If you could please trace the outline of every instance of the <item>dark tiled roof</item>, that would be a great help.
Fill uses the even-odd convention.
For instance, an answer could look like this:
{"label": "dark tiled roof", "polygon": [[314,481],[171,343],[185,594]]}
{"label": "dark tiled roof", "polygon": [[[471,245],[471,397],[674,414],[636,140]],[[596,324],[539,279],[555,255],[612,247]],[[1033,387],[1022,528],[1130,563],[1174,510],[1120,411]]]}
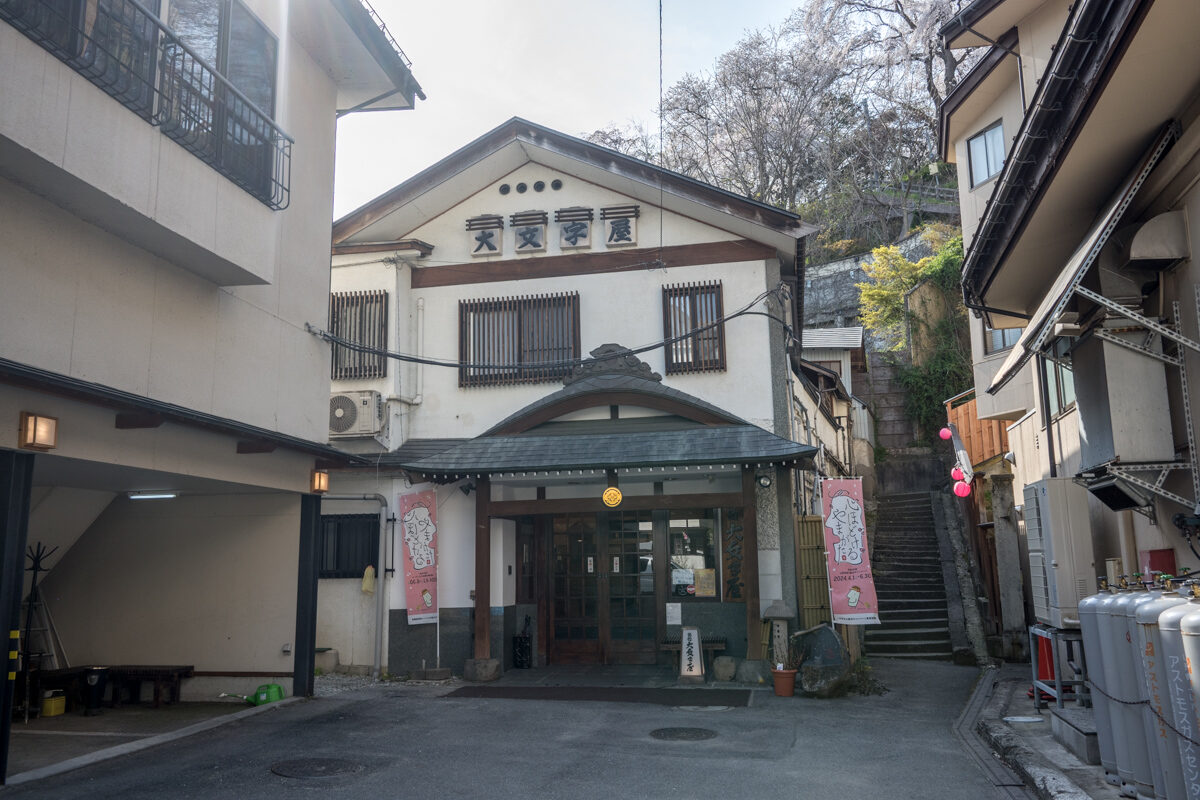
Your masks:
{"label": "dark tiled roof", "polygon": [[541,409],[576,396],[609,392],[630,392],[666,398],[704,411],[733,423],[749,424],[744,420],[714,405],[689,394],[667,386],[658,381],[627,374],[607,373],[590,376],[577,381],[532,403],[495,425],[482,435],[486,436],[493,431],[503,430],[514,421],[534,414]]}
{"label": "dark tiled roof", "polygon": [[484,436],[461,443],[439,454],[398,464],[407,469],[428,474],[457,474],[579,469],[606,469],[666,466],[808,462],[817,449],[782,438],[754,425],[740,424],[637,433],[596,433],[578,436],[544,435]]}

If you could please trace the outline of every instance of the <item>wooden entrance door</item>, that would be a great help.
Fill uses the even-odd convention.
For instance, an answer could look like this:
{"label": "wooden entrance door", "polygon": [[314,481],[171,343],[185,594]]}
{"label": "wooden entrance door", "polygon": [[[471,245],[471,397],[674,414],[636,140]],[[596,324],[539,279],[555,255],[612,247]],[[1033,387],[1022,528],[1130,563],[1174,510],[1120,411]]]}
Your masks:
{"label": "wooden entrance door", "polygon": [[555,516],[552,521],[550,660],[554,663],[636,664],[655,662],[657,630],[655,566],[652,559],[653,527],[649,512],[614,512],[601,514],[576,514]]}

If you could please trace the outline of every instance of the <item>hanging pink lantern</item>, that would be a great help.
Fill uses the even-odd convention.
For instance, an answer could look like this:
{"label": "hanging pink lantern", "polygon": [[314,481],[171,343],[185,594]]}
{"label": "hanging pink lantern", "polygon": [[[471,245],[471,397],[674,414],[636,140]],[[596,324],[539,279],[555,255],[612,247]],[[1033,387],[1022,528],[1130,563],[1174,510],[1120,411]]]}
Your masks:
{"label": "hanging pink lantern", "polygon": [[960,480],[954,484],[953,491],[955,495],[961,498],[964,498],[970,495],[971,491],[971,485],[965,482]]}
{"label": "hanging pink lantern", "polygon": [[943,427],[939,432],[939,435],[942,440],[950,440],[953,436],[951,429],[947,427]]}
{"label": "hanging pink lantern", "polygon": [[953,481],[963,481],[964,475],[962,469],[957,466],[952,468],[950,475]]}

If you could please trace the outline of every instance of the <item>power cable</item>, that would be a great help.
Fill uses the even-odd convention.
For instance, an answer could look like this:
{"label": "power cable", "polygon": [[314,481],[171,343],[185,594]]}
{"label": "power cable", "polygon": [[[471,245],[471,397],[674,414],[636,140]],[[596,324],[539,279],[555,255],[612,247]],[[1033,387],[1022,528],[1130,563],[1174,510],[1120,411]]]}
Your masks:
{"label": "power cable", "polygon": [[385,349],[366,346],[327,331],[305,322],[305,330],[318,338],[353,351],[382,356],[403,362],[458,369],[512,369],[518,367],[533,369],[571,368],[588,361],[606,360],[639,354],[662,348],[690,338],[701,332],[715,328],[741,316],[754,315],[765,316],[782,324],[790,342],[794,339],[791,329],[783,319],[767,312],[752,310],[755,306],[771,297],[779,298],[787,286],[781,282],[775,288],[762,293],[742,308],[711,323],[694,328],[685,333],[641,346],[598,357],[581,358],[518,364],[512,363],[468,362],[431,358],[389,351]]}

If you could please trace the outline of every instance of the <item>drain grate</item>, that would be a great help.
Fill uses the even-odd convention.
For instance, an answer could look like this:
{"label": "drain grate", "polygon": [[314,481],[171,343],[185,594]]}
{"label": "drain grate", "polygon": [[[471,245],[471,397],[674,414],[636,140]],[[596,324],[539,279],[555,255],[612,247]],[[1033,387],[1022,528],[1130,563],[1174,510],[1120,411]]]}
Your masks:
{"label": "drain grate", "polygon": [[276,763],[269,768],[271,772],[282,777],[295,778],[320,778],[351,774],[359,772],[365,768],[362,764],[345,759],[327,758],[314,758],[310,759],[296,759]]}
{"label": "drain grate", "polygon": [[649,733],[651,737],[662,740],[679,741],[698,741],[710,739],[717,736],[717,732],[710,729],[695,727],[669,727],[654,730]]}

